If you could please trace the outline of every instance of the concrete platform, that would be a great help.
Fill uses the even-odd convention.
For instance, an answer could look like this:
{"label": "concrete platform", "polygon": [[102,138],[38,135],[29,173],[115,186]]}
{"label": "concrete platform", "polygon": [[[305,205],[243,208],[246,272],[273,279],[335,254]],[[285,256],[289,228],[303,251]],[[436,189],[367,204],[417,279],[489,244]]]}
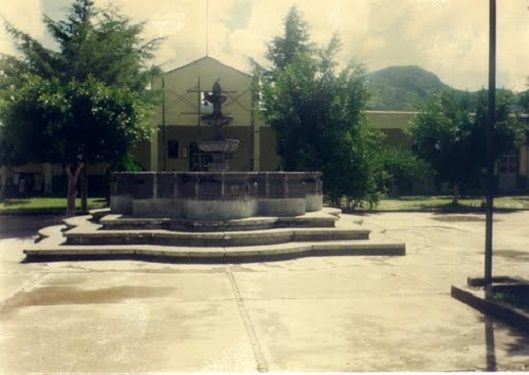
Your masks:
{"label": "concrete platform", "polygon": [[405,255],[405,246],[401,243],[359,240],[361,241],[333,241],[311,242],[296,242],[284,244],[252,246],[216,247],[196,247],[145,245],[117,245],[93,246],[87,245],[68,245],[44,243],[37,246],[25,249],[26,261],[62,260],[117,259],[137,259],[142,260],[208,263],[224,263],[281,260],[311,256],[335,256],[356,255],[367,256],[371,255],[386,256],[394,256]]}
{"label": "concrete platform", "polygon": [[[252,230],[203,232],[199,231],[178,231],[161,229],[109,229],[89,215],[65,219],[64,224],[43,228],[39,232],[39,236],[35,244],[23,249],[28,261],[36,260],[71,259],[137,259],[161,261],[190,262],[245,262],[286,259],[311,256],[364,255],[394,256],[405,255],[405,244],[399,241],[369,240],[369,230],[362,227],[360,221],[349,222],[347,226],[327,227],[303,227],[306,223],[324,220],[333,224],[339,221],[339,210],[327,209],[322,212],[308,214],[291,218],[252,218],[225,222],[223,227],[240,228],[250,222],[252,226],[257,222],[266,219],[276,224],[292,223],[295,227]],[[174,219],[154,218],[124,218],[108,215],[100,216],[103,223],[133,222],[137,225],[148,222],[153,226],[161,225],[166,220],[170,221]],[[223,228],[216,222],[217,228]]]}
{"label": "concrete platform", "polygon": [[[301,216],[287,217],[254,217],[230,220],[190,220],[165,217],[151,218],[153,217],[139,217],[116,214],[108,214],[101,217],[94,216],[95,220],[101,224],[103,228],[108,230],[121,229],[125,230],[132,229],[164,229],[178,231],[188,231],[199,232],[222,231],[263,230],[277,228],[308,227],[334,227],[336,222],[341,214],[341,210],[332,208],[324,208],[323,210],[307,213]],[[79,225],[73,218],[73,226]]]}
{"label": "concrete platform", "polygon": [[368,239],[370,231],[362,229],[316,228],[286,229],[274,229],[254,231],[226,232],[179,232],[163,230],[99,230],[85,226],[80,226],[62,233],[69,245],[107,245],[116,244],[129,245],[144,244],[178,246],[222,247],[237,246],[249,246],[286,243],[290,242]]}

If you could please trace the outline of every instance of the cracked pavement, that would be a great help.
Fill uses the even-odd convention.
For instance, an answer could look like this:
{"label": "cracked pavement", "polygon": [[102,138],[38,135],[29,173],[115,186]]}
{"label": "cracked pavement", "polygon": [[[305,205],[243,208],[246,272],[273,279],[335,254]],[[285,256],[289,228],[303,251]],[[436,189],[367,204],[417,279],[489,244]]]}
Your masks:
{"label": "cracked pavement", "polygon": [[[407,255],[403,257],[323,257],[259,263],[216,265],[171,264],[134,261],[98,261],[23,263],[22,248],[32,241],[37,229],[54,223],[58,218],[50,216],[0,216],[0,372],[59,372],[66,373],[218,371],[459,371],[491,369],[529,371],[529,337],[497,321],[488,319],[480,313],[450,297],[450,285],[464,285],[467,277],[483,275],[484,216],[475,214],[381,213],[362,215],[363,227],[373,230],[372,237],[406,241]],[[529,230],[529,211],[495,214],[493,273],[529,278]],[[358,216],[344,215],[343,225],[358,220]]]}

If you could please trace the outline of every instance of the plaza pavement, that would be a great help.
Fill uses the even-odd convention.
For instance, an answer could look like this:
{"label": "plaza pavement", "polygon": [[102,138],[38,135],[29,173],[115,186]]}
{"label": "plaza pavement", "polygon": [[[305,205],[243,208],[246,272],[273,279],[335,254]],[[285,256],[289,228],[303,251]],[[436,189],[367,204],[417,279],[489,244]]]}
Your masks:
{"label": "plaza pavement", "polygon": [[[529,371],[529,337],[499,322],[488,320],[480,313],[450,297],[450,285],[465,283],[466,277],[483,275],[484,216],[475,214],[386,213],[365,215],[362,226],[373,230],[372,237],[406,241],[407,255],[403,257],[344,257],[304,258],[286,261],[229,265],[160,264],[135,261],[100,261],[23,263],[22,247],[32,240],[31,235],[38,227],[51,224],[55,218],[42,216],[24,217],[0,216],[0,372],[51,372],[74,373],[211,371],[459,371],[491,369]],[[494,245],[494,274],[529,277],[529,212],[496,213]],[[344,220],[352,222],[354,216],[344,215]]]}

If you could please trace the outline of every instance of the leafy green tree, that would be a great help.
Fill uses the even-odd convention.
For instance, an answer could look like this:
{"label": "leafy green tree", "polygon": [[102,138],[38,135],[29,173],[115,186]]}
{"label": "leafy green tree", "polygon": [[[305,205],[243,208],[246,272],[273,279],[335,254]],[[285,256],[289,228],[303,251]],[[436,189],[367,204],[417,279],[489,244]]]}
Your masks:
{"label": "leafy green tree", "polygon": [[292,8],[286,18],[284,36],[275,38],[269,45],[267,57],[271,64],[270,68],[261,70],[260,84],[260,97],[264,119],[276,130],[278,151],[283,170],[322,170],[325,192],[330,199],[338,204],[344,195],[352,205],[358,205],[363,199],[374,203],[377,199],[375,167],[371,158],[377,138],[374,130],[370,129],[362,113],[367,102],[366,71],[361,65],[350,64],[340,71],[336,67],[336,54],[339,50],[339,40],[334,36],[325,48],[317,48],[310,43],[306,25],[296,8]]}
{"label": "leafy green tree", "polygon": [[[27,139],[27,150],[18,145],[16,151],[23,155],[0,153],[1,163],[19,163],[29,155],[34,162],[54,160],[63,162],[68,180],[68,213],[73,214],[77,180],[82,170],[86,176],[86,165],[96,160],[116,165],[115,159],[126,158],[131,145],[146,134],[146,123],[142,119],[145,111],[155,98],[147,89],[149,79],[160,71],[149,63],[160,39],[146,41],[141,38],[144,23],[132,23],[112,8],[99,9],[95,7],[92,0],[75,0],[66,19],[57,22],[44,15],[45,26],[59,46],[58,50],[47,49],[31,36],[6,23],[6,27],[22,57],[3,55],[0,59],[0,102],[6,109],[0,136],[7,148],[12,147],[8,142],[15,142],[11,133],[21,133],[15,129],[18,114],[26,120],[31,117],[35,132],[22,131],[22,135],[33,134],[46,137],[39,129],[57,121],[42,117],[51,109],[62,116],[61,132],[53,134],[62,137],[63,148],[50,147],[55,155],[45,155],[30,149],[31,140]],[[91,129],[103,125],[111,127],[126,124],[131,129],[123,134],[131,138],[116,140],[122,143],[111,152],[102,152],[98,147],[104,144],[108,146],[109,140],[93,138],[97,134],[104,137],[103,133],[90,133],[94,146],[90,147],[77,135],[89,133]],[[24,109],[13,102],[12,97],[24,101],[25,97],[16,94],[21,89],[27,96],[36,95],[40,97],[44,95],[61,97],[65,100],[85,100],[84,105],[93,105],[98,107],[86,107],[86,111],[80,111],[75,102],[50,107],[35,103],[32,107],[28,101]],[[135,112],[124,115],[128,120],[111,121],[89,115],[93,109],[119,119],[121,107],[128,100]],[[97,99],[97,89],[114,95],[114,103],[105,103]],[[72,87],[84,88],[85,92],[83,98],[73,95]],[[73,158],[70,148],[84,151]],[[106,85],[121,91],[108,91]],[[86,207],[86,190],[83,195],[83,202]],[[49,80],[51,84],[46,84],[43,80]],[[102,121],[96,124],[89,121]],[[109,105],[105,109],[100,105]],[[35,111],[30,117],[29,111]],[[112,135],[112,128],[107,131]]]}
{"label": "leafy green tree", "polygon": [[419,106],[419,113],[416,117],[411,132],[414,143],[414,148],[418,155],[428,161],[432,167],[443,181],[448,181],[453,189],[453,203],[457,205],[459,197],[461,184],[478,179],[483,161],[482,148],[479,144],[477,129],[474,125],[469,104],[466,100],[457,101],[452,94],[445,92],[433,96]]}
{"label": "leafy green tree", "polygon": [[68,216],[75,215],[75,194],[78,177],[85,163],[97,163],[121,158],[134,143],[149,138],[150,128],[146,121],[149,108],[137,95],[128,89],[108,86],[91,78],[83,82],[74,81],[64,84],[54,78],[46,80],[37,76],[32,76],[2,105],[2,121],[5,125],[0,142],[8,148],[10,155],[20,162],[59,162],[64,164],[68,179]]}
{"label": "leafy green tree", "polygon": [[[481,179],[486,162],[485,135],[487,123],[487,102],[486,91],[482,90],[478,95],[475,113],[465,98],[457,99],[450,93],[442,93],[434,96],[420,106],[419,113],[416,117],[411,132],[414,143],[414,148],[418,155],[430,163],[433,170],[437,172],[441,180],[449,182],[453,189],[453,204],[457,204],[460,193],[461,187]],[[501,155],[514,149],[524,140],[526,128],[516,117],[511,116],[512,100],[512,95],[506,93],[498,96],[496,110],[496,124],[494,130],[493,158],[495,160]]]}

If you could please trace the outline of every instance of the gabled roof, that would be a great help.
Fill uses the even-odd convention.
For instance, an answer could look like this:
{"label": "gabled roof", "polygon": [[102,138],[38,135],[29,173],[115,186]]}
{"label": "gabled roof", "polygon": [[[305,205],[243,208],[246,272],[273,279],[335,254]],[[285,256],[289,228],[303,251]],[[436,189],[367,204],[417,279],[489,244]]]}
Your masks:
{"label": "gabled roof", "polygon": [[251,77],[251,75],[247,73],[237,69],[225,64],[217,59],[214,58],[210,56],[204,56],[200,58],[195,60],[176,68],[170,70],[163,73],[164,75],[170,73],[180,70],[204,60],[210,60],[227,68],[235,71],[246,76]]}

